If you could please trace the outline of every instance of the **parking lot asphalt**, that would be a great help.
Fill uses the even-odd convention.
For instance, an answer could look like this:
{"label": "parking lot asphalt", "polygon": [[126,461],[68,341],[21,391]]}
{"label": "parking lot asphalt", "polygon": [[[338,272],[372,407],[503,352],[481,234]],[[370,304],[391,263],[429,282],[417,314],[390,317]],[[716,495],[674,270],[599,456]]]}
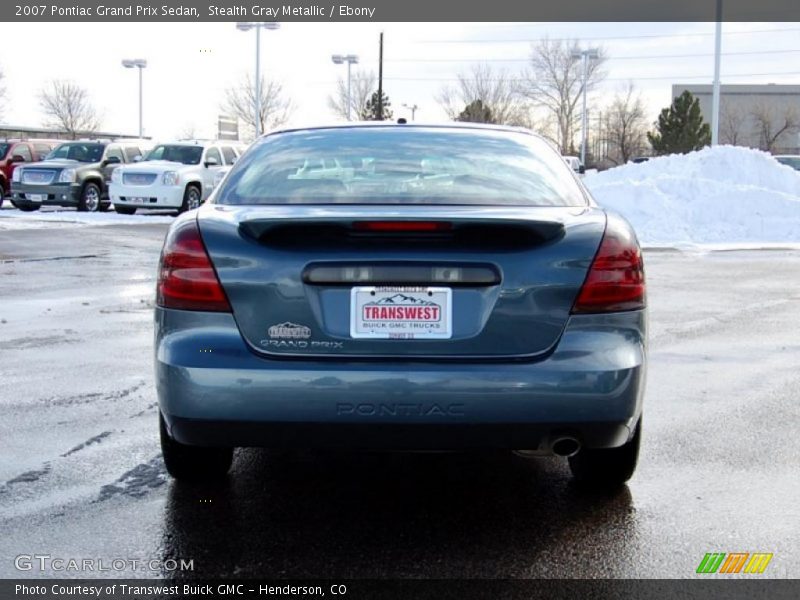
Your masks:
{"label": "parking lot asphalt", "polygon": [[[800,253],[787,251],[688,253],[646,252],[651,340],[642,455],[638,472],[627,487],[612,493],[587,493],[570,485],[566,463],[560,459],[531,460],[507,454],[365,454],[239,450],[227,483],[214,485],[177,485],[166,476],[160,457],[152,361],[152,311],[157,258],[167,224],[76,225],[0,231],[0,531],[0,578],[65,575],[52,569],[17,571],[13,558],[36,553],[65,558],[192,559],[195,575],[248,577],[692,577],[705,552],[772,552],[774,556],[763,577],[800,577],[800,519],[798,513],[800,450],[800,370]],[[173,576],[171,571],[126,570],[101,573],[105,577]]]}

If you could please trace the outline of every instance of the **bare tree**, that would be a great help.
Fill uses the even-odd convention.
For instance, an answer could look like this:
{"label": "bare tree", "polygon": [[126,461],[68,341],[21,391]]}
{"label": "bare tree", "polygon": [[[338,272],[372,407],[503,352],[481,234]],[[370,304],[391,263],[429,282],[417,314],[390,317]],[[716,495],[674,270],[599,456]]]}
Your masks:
{"label": "bare tree", "polygon": [[[366,71],[356,70],[351,73],[350,120],[367,120],[366,106],[377,86],[377,77],[373,71]],[[348,103],[347,82],[346,78],[340,77],[337,81],[335,94],[328,96],[328,106],[335,115],[343,119],[347,119],[348,113],[347,107]]]}
{"label": "bare tree", "polygon": [[514,125],[522,125],[527,120],[527,109],[524,97],[520,94],[514,81],[505,70],[495,69],[486,64],[474,64],[468,72],[458,74],[456,86],[445,86],[439,92],[436,99],[451,119],[457,120],[465,109],[478,100],[490,113],[494,123]]}
{"label": "bare tree", "polygon": [[255,100],[256,96],[254,82],[250,76],[246,75],[240,84],[228,88],[225,93],[225,101],[222,107],[223,112],[243,122],[245,127],[246,135],[254,136],[256,126],[256,119],[258,117],[261,132],[279,127],[287,122],[294,110],[293,102],[285,96],[282,85],[275,81],[265,81],[263,76],[260,83],[260,115],[256,117],[255,112]]}
{"label": "bare tree", "polygon": [[541,111],[525,103],[520,112],[513,121],[507,124],[517,127],[525,128],[536,132],[554,144],[554,138],[552,134],[552,128],[550,127],[546,118],[542,116]]}
{"label": "bare tree", "polygon": [[[545,39],[533,46],[529,65],[523,74],[520,90],[534,105],[544,111],[555,130],[553,138],[562,153],[571,153],[574,149],[574,137],[581,115],[578,107],[583,93],[583,75],[582,60],[572,55],[581,48],[580,41],[549,40]],[[605,77],[605,73],[602,69],[605,59],[604,52],[600,50],[598,59],[590,60],[588,66],[587,93],[592,92]]]}
{"label": "bare tree", "polygon": [[634,84],[630,81],[626,88],[617,92],[611,104],[607,110],[605,124],[605,139],[608,145],[608,153],[607,158],[615,164],[624,164],[631,158],[642,153],[646,146],[646,139],[647,125],[645,115],[645,107],[640,94],[636,92]]}
{"label": "bare tree", "polygon": [[191,140],[197,138],[195,124],[191,122],[187,122],[180,130],[178,134],[178,139]]}
{"label": "bare tree", "polygon": [[45,126],[57,128],[68,133],[72,139],[76,139],[79,133],[91,133],[99,129],[99,116],[90,101],[86,90],[75,83],[70,81],[52,80],[40,91],[39,97],[40,107],[45,116]]}
{"label": "bare tree", "polygon": [[724,144],[736,145],[742,142],[745,134],[746,114],[741,108],[722,100],[720,108],[720,113],[719,130],[721,142]]}
{"label": "bare tree", "polygon": [[779,108],[760,103],[753,108],[752,115],[755,121],[758,135],[760,149],[771,152],[778,147],[779,139],[783,136],[800,131],[800,119],[795,108],[791,106]]}

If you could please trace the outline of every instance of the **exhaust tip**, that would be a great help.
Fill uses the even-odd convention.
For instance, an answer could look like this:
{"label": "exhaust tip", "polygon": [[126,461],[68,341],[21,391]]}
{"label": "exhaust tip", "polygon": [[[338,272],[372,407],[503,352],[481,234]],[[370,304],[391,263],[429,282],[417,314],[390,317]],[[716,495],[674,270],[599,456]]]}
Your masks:
{"label": "exhaust tip", "polygon": [[571,457],[578,453],[581,447],[580,443],[575,438],[569,437],[561,437],[554,440],[551,445],[551,448],[554,454],[563,457]]}

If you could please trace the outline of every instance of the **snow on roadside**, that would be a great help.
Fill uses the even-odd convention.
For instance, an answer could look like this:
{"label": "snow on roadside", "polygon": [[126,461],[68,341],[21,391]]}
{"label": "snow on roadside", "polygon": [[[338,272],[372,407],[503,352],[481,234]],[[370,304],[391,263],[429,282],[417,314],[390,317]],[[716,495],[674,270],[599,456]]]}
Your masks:
{"label": "snow on roadside", "polygon": [[105,213],[94,213],[78,212],[74,210],[41,210],[33,212],[25,212],[14,209],[9,209],[0,210],[0,231],[9,230],[52,228],[76,226],[92,226],[146,224],[159,223],[170,223],[174,220],[174,216],[157,214],[146,214],[124,215],[116,213],[112,210]]}
{"label": "snow on roadside", "polygon": [[644,246],[677,246],[698,244],[717,247],[786,245],[795,246],[800,244],[800,173],[777,162],[767,153],[752,149],[728,146],[719,146],[684,155],[674,155],[656,158],[644,163],[626,165],[585,177],[583,181],[600,205],[622,213],[632,224]]}

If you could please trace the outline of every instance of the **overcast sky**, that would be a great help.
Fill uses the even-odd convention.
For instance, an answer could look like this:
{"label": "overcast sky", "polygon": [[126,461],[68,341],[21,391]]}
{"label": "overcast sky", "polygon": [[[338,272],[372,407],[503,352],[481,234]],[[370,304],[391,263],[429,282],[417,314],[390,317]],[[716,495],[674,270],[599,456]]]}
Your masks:
{"label": "overcast sky", "polygon": [[[438,121],[446,117],[434,98],[440,88],[474,63],[484,61],[514,73],[524,68],[532,42],[545,37],[582,39],[587,46],[603,46],[608,56],[606,83],[590,110],[601,108],[630,79],[643,92],[651,121],[670,101],[672,83],[710,83],[713,76],[714,23],[568,23],[564,24],[400,23],[284,23],[280,30],[262,32],[262,69],[266,76],[281,81],[297,107],[291,124],[333,121],[326,97],[334,90],[337,77],[345,75],[346,67],[332,64],[330,56],[335,53],[355,53],[361,57],[361,67],[377,71],[379,31],[385,32],[384,88],[391,99],[395,117],[410,116],[402,104],[418,104],[417,121]],[[198,136],[213,137],[225,89],[254,70],[255,33],[238,31],[233,23],[104,23],[84,24],[62,23],[1,23],[0,69],[4,72],[7,97],[0,123],[37,126],[43,123],[36,96],[47,80],[70,79],[85,87],[102,116],[103,130],[136,134],[138,127],[138,81],[135,71],[122,68],[122,58],[146,58],[149,64],[144,73],[144,135],[166,140],[193,126]],[[800,83],[800,23],[724,23],[722,83]]]}

